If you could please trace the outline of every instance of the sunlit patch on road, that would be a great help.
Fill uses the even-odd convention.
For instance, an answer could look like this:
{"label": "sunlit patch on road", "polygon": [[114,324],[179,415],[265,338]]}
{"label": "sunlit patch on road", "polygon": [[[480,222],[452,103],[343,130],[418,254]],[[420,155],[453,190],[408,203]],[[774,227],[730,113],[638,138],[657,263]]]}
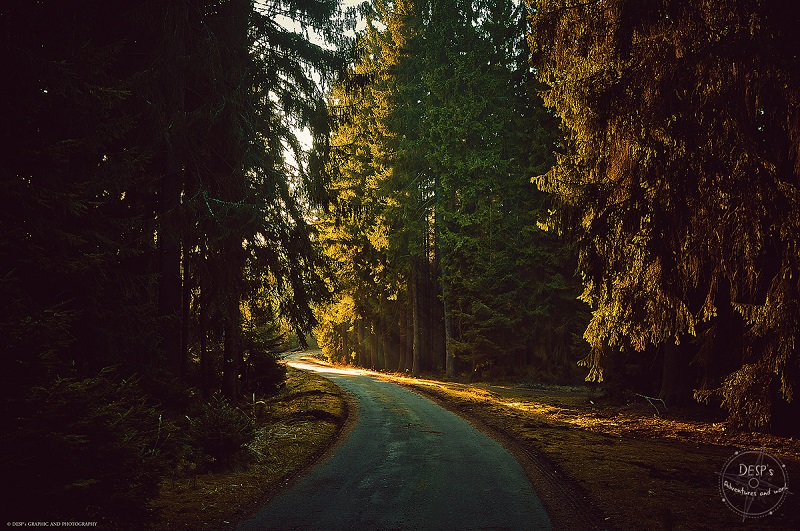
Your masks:
{"label": "sunlit patch on road", "polygon": [[313,371],[318,373],[356,376],[367,374],[367,371],[359,369],[343,368],[334,367],[320,362],[309,356],[298,356],[296,357],[291,357],[286,361],[287,365],[296,369]]}

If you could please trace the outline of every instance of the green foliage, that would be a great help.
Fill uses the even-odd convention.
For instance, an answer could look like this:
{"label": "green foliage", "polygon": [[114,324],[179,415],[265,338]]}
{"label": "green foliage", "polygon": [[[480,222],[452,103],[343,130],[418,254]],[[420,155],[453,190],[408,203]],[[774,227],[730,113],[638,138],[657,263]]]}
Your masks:
{"label": "green foliage", "polygon": [[272,394],[278,390],[286,375],[286,367],[280,363],[276,353],[286,349],[288,344],[287,334],[285,328],[286,324],[281,322],[273,307],[273,299],[264,287],[267,283],[255,282],[256,288],[242,305],[242,348],[244,355],[242,391],[245,396],[255,394],[261,396]]}
{"label": "green foliage", "polygon": [[286,375],[286,368],[284,364],[279,361],[278,355],[272,352],[264,350],[251,350],[248,354],[246,360],[245,381],[243,390],[245,394],[255,394],[259,396],[271,395],[278,391],[285,379]]}
{"label": "green foliage", "polygon": [[[569,254],[565,243],[537,226],[548,202],[530,183],[530,174],[550,165],[557,124],[535,97],[535,79],[530,71],[524,34],[526,12],[512,2],[442,1],[375,3],[367,13],[369,23],[361,41],[362,52],[350,75],[368,76],[372,83],[352,89],[344,83],[334,88],[331,99],[349,112],[334,133],[334,192],[339,204],[320,219],[326,251],[336,266],[336,287],[343,296],[328,308],[320,331],[324,350],[348,361],[354,351],[357,363],[383,363],[391,369],[435,369],[483,371],[495,366],[497,375],[530,364],[560,366],[553,373],[571,374],[579,352],[571,338],[585,319],[571,277]],[[385,362],[370,356],[384,342],[400,346]]]}
{"label": "green foliage", "polygon": [[189,418],[189,426],[187,434],[187,441],[190,446],[213,459],[216,465],[230,466],[234,459],[240,456],[244,446],[253,440],[255,433],[255,425],[253,420],[245,413],[223,397],[215,397],[201,405],[199,412],[194,416]]}
{"label": "green foliage", "polygon": [[[269,354],[278,338],[271,324],[280,318],[302,334],[315,323],[310,306],[327,294],[317,270],[321,262],[306,215],[307,205],[325,201],[324,162],[328,155],[329,109],[318,81],[329,82],[344,64],[347,20],[335,0],[275,2],[197,0],[119,3],[91,0],[83,2],[4,2],[0,7],[4,30],[0,56],[3,71],[15,73],[2,85],[2,144],[9,154],[0,168],[0,289],[1,383],[8,397],[4,440],[13,450],[2,463],[15,480],[14,505],[28,511],[19,518],[92,520],[91,515],[123,521],[145,518],[144,504],[175,456],[173,429],[144,398],[157,398],[174,414],[188,407],[190,382],[209,395],[222,386],[233,402],[240,397],[239,380],[248,358],[263,390],[274,388],[284,373]],[[98,374],[109,365],[117,366],[118,379],[143,374],[140,386]],[[303,29],[297,32],[275,22],[277,14],[299,21]],[[296,138],[303,127],[311,133],[315,145],[309,150]],[[308,35],[315,29],[327,39],[324,45]],[[268,319],[255,311],[258,304],[269,308]],[[223,458],[209,440],[204,445]]]}
{"label": "green foliage", "polygon": [[3,477],[15,486],[6,493],[7,514],[21,520],[33,518],[60,520],[96,520],[131,523],[147,518],[146,502],[156,493],[161,478],[175,463],[180,448],[176,436],[176,427],[148,402],[135,380],[120,380],[107,370],[106,375],[88,379],[67,378],[56,381],[51,386],[33,388],[25,400],[13,403],[15,410],[4,418],[3,443]]}
{"label": "green foliage", "polygon": [[[119,363],[131,373],[157,367],[186,382],[190,349],[222,337],[231,360],[242,360],[240,302],[254,283],[261,283],[285,319],[298,331],[306,333],[315,322],[309,306],[327,293],[316,273],[319,259],[304,212],[307,205],[325,200],[322,162],[328,154],[329,111],[315,71],[327,83],[343,65],[346,19],[334,0],[266,3],[189,1],[167,3],[135,2],[122,8],[104,2],[4,4],[0,13],[8,25],[3,44],[3,67],[17,74],[5,86],[3,143],[13,154],[0,171],[0,185],[8,206],[0,217],[0,299],[0,329],[9,340],[4,346],[28,385],[34,376],[61,374],[67,366],[93,373],[103,366]],[[303,28],[319,30],[338,47],[325,46],[271,20],[279,12],[303,21]],[[296,126],[311,132],[316,145],[309,150],[298,141]],[[225,372],[236,373],[242,366],[234,362]]]}

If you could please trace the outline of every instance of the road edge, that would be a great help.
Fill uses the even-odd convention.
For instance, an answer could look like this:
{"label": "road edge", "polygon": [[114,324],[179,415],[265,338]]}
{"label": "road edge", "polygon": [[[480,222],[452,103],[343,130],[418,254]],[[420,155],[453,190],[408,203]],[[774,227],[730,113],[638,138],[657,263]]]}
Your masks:
{"label": "road edge", "polygon": [[415,385],[395,381],[387,379],[433,402],[461,418],[500,444],[518,461],[543,504],[553,525],[553,530],[604,530],[613,531],[614,527],[605,519],[601,510],[595,505],[587,491],[573,479],[568,476],[551,460],[528,447],[515,438],[488,423],[478,416],[460,407],[458,403],[448,401]]}
{"label": "road edge", "polygon": [[[295,485],[300,481],[315,467],[330,458],[344,442],[358,422],[359,414],[358,402],[352,395],[329,379],[341,392],[343,400],[343,421],[339,424],[335,433],[329,440],[326,446],[316,453],[309,457],[303,466],[292,471],[273,484],[274,488],[268,493],[259,499],[258,503],[236,520],[237,527],[255,518],[261,510],[275,498]],[[231,529],[230,525],[220,529]]]}
{"label": "road edge", "polygon": [[[505,448],[519,463],[541,501],[555,530],[600,530],[615,531],[613,527],[585,489],[575,480],[563,472],[560,467],[547,457],[531,448],[503,430],[491,425],[479,416],[467,410],[456,401],[448,401],[435,393],[410,383],[400,382],[383,373],[360,368],[365,373],[395,384],[433,402],[444,409],[458,416]],[[342,392],[347,406],[347,417],[328,447],[282,483],[259,507],[264,506],[281,492],[294,485],[314,467],[332,456],[345,441],[349,433],[358,422],[358,402],[352,395],[337,385]],[[319,365],[334,367],[335,365],[314,360]]]}

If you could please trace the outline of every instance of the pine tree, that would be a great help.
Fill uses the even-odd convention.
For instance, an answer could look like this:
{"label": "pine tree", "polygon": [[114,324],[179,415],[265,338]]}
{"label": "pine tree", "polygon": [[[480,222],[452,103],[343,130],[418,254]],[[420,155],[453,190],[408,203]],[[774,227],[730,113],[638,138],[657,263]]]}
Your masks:
{"label": "pine tree", "polygon": [[[122,7],[116,2],[8,2],[0,6],[3,72],[13,73],[3,85],[3,141],[10,154],[0,171],[0,192],[7,206],[0,216],[0,327],[4,365],[4,447],[10,453],[2,472],[18,487],[10,501],[16,510],[32,513],[31,503],[48,496],[58,500],[40,514],[123,525],[143,516],[174,449],[164,444],[160,407],[178,409],[187,406],[186,384],[200,384],[206,397],[218,389],[237,399],[241,373],[269,346],[273,320],[280,318],[304,332],[314,324],[311,305],[326,292],[318,274],[319,255],[305,205],[324,201],[324,162],[328,155],[329,110],[314,71],[328,82],[344,63],[341,14],[335,1],[258,3],[186,0],[178,2],[136,2]],[[292,31],[276,23],[278,13],[297,19],[302,27],[322,31],[335,46],[314,44],[309,33]],[[316,143],[311,150],[302,149],[294,127],[308,127]],[[189,353],[200,351],[202,381],[192,381]],[[290,167],[284,147],[294,148],[299,168]]]}
{"label": "pine tree", "polygon": [[397,356],[401,371],[444,370],[450,376],[467,367],[512,372],[537,360],[543,371],[566,377],[575,358],[572,336],[580,324],[569,276],[565,246],[536,225],[547,204],[529,181],[534,167],[547,166],[554,138],[554,119],[530,98],[531,77],[524,38],[524,11],[510,3],[438,2],[387,5],[379,3],[368,14],[383,24],[370,23],[362,40],[363,52],[351,75],[372,80],[357,90],[342,84],[332,96],[350,118],[335,131],[334,142],[341,146],[332,166],[340,172],[334,183],[340,200],[362,213],[355,219],[334,211],[323,217],[329,256],[338,264],[339,291],[347,296],[326,315],[324,329],[326,352],[347,346],[339,355],[347,360],[354,349],[357,362],[364,343],[377,334],[364,333],[364,326],[401,345]]}

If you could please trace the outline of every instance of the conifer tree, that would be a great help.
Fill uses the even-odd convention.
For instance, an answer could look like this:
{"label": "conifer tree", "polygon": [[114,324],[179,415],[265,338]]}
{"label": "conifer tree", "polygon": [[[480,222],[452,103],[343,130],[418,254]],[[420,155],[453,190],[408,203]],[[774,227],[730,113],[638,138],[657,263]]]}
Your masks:
{"label": "conifer tree", "polygon": [[556,166],[539,180],[558,199],[558,221],[577,243],[586,299],[594,313],[585,335],[593,350],[587,361],[591,378],[604,379],[621,351],[640,351],[649,347],[663,349],[665,392],[672,373],[698,367],[687,387],[703,390],[698,395],[720,394],[735,425],[751,428],[778,427],[790,403],[794,404],[800,364],[797,348],[798,255],[796,251],[798,164],[798,60],[795,51],[797,21],[785,3],[764,1],[692,3],[671,0],[640,2],[537,1],[531,43],[536,52],[542,80],[549,85],[545,100],[562,118],[567,138]]}
{"label": "conifer tree", "polygon": [[[308,331],[314,322],[310,306],[326,294],[316,268],[320,261],[305,206],[325,199],[324,161],[327,157],[328,111],[315,71],[328,82],[344,64],[343,20],[336,1],[279,1],[273,2],[184,0],[173,2],[7,2],[0,6],[3,72],[13,73],[2,87],[3,141],[10,154],[0,169],[0,191],[7,206],[0,215],[0,327],[8,407],[3,407],[5,461],[2,472],[19,487],[10,503],[20,511],[46,497],[60,498],[41,517],[93,520],[94,513],[106,523],[145,514],[146,499],[154,494],[170,458],[164,448],[160,408],[186,408],[186,385],[202,385],[204,396],[220,390],[236,400],[247,356],[268,348],[275,313],[299,331]],[[309,129],[316,144],[308,151],[297,139],[296,127]],[[202,380],[192,379],[190,353],[200,352]],[[298,22],[298,32],[280,24],[278,14]],[[308,32],[317,29],[329,44],[316,44]],[[294,150],[295,168],[285,157],[286,148]],[[110,452],[96,463],[97,448]],[[64,474],[54,473],[68,460]]]}
{"label": "conifer tree", "polygon": [[[340,198],[362,209],[357,221],[334,213],[321,217],[326,230],[329,254],[340,267],[340,290],[348,295],[325,319],[326,351],[346,345],[358,355],[363,349],[362,319],[365,315],[379,335],[400,343],[398,363],[416,374],[423,370],[443,370],[450,376],[467,368],[513,372],[535,362],[560,378],[569,378],[575,350],[572,337],[581,318],[568,277],[565,247],[536,225],[547,203],[530,182],[530,174],[548,164],[554,140],[554,119],[530,98],[531,77],[524,38],[525,12],[513,3],[441,2],[378,4],[367,14],[373,18],[362,40],[364,50],[351,75],[368,76],[372,82],[356,91],[342,84],[334,93],[334,101],[348,111],[347,120],[335,131],[334,142],[341,147],[333,166],[341,172],[334,182]],[[403,366],[404,352],[412,358]],[[351,352],[339,353],[347,360]]]}

